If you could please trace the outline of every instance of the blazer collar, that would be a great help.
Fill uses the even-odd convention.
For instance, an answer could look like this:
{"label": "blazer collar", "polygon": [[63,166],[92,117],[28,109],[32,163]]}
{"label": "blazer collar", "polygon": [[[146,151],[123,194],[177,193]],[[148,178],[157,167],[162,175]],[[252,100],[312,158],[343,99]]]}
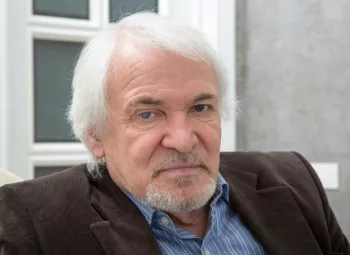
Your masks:
{"label": "blazer collar", "polygon": [[323,254],[301,210],[296,201],[290,188],[283,184],[277,186],[259,187],[259,176],[254,173],[239,170],[221,163],[220,170],[230,187],[230,201],[233,208],[240,216],[248,228],[256,238],[265,248],[268,254],[285,255],[307,255],[312,254],[314,255]]}
{"label": "blazer collar", "polygon": [[[248,228],[266,250],[269,255],[296,255],[317,255],[322,253],[314,236],[290,189],[284,185],[259,187],[259,178],[257,174],[239,170],[221,163],[220,171],[230,186],[230,201],[233,208],[240,216]],[[106,253],[115,255],[122,254],[156,254],[161,255],[161,252],[155,240],[151,229],[142,214],[113,181],[107,173],[102,180],[92,183],[91,203],[95,213],[95,222],[90,227]]]}
{"label": "blazer collar", "polygon": [[91,202],[96,214],[97,220],[90,227],[107,255],[112,255],[136,254],[145,255],[150,254],[161,255],[161,252],[153,236],[152,230],[151,230],[142,214],[132,202],[127,197],[108,175],[105,175],[103,179],[97,182],[92,185]]}

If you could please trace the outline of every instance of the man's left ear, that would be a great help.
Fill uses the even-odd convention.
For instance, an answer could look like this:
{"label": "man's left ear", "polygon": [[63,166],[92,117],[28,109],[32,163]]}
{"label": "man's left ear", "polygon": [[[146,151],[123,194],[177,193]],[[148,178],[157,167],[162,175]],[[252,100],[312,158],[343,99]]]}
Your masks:
{"label": "man's left ear", "polygon": [[87,145],[90,151],[94,154],[96,158],[100,159],[104,157],[105,155],[104,148],[101,139],[96,136],[97,135],[89,134],[87,138]]}

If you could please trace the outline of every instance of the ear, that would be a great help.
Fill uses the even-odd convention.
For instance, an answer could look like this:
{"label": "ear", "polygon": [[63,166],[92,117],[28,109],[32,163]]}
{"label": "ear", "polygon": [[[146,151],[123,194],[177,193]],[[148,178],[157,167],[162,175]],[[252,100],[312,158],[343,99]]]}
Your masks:
{"label": "ear", "polygon": [[89,135],[87,138],[87,145],[89,149],[96,157],[100,159],[104,157],[105,155],[104,148],[101,140],[97,137],[93,135]]}

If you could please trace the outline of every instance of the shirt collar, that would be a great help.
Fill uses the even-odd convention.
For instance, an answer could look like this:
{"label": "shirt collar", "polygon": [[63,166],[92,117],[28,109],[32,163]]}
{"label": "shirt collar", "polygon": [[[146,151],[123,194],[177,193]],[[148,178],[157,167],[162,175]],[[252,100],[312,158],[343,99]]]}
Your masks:
{"label": "shirt collar", "polygon": [[[149,225],[151,225],[156,213],[158,211],[148,206],[147,206],[137,199],[135,196],[128,192],[123,190],[123,191],[129,198],[138,208],[144,216]],[[217,201],[221,198],[223,198],[228,204],[229,202],[229,186],[223,176],[219,172],[216,188],[212,201]]]}
{"label": "shirt collar", "polygon": [[229,203],[229,186],[225,179],[224,178],[219,171],[218,178],[215,194],[214,192],[214,197],[223,197],[225,201]]}

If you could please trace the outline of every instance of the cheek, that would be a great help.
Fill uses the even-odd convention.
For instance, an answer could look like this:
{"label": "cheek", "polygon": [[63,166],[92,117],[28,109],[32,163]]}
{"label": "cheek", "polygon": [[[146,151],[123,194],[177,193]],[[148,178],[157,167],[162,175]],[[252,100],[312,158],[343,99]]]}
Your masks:
{"label": "cheek", "polygon": [[198,125],[197,129],[197,133],[199,138],[200,139],[207,150],[207,151],[211,153],[218,152],[218,148],[220,148],[221,138],[221,125],[220,121],[216,121],[214,122],[203,124],[203,123]]}
{"label": "cheek", "polygon": [[153,130],[146,130],[148,131],[136,132],[126,132],[125,134],[128,138],[124,140],[129,142],[126,145],[125,156],[127,157],[125,169],[127,169],[129,177],[129,186],[133,186],[134,193],[143,194],[147,186],[152,180],[153,170],[157,162],[154,160],[156,152],[159,147],[161,137],[160,132],[156,132]]}
{"label": "cheek", "polygon": [[205,155],[204,158],[203,158],[212,171],[216,171],[218,168],[220,156],[221,134],[221,127],[220,122],[216,123],[212,123],[207,125],[201,125],[197,132],[198,138],[200,142],[200,146],[199,150],[204,150],[201,154],[201,155]]}
{"label": "cheek", "polygon": [[129,139],[127,139],[129,143],[127,144],[128,148],[128,155],[132,157],[135,163],[141,163],[146,167],[150,160],[152,155],[159,146],[161,142],[162,136],[160,131],[156,129],[149,130],[136,132],[129,132]]}
{"label": "cheek", "polygon": [[112,175],[114,180],[130,192],[137,195],[143,195],[147,186],[151,181],[154,165],[151,160],[154,158],[154,152],[158,147],[161,139],[160,132],[151,130],[143,131],[137,131],[125,129],[123,132],[114,133],[114,136],[110,136],[108,143],[109,152],[106,156],[110,164],[108,168],[113,171]]}

